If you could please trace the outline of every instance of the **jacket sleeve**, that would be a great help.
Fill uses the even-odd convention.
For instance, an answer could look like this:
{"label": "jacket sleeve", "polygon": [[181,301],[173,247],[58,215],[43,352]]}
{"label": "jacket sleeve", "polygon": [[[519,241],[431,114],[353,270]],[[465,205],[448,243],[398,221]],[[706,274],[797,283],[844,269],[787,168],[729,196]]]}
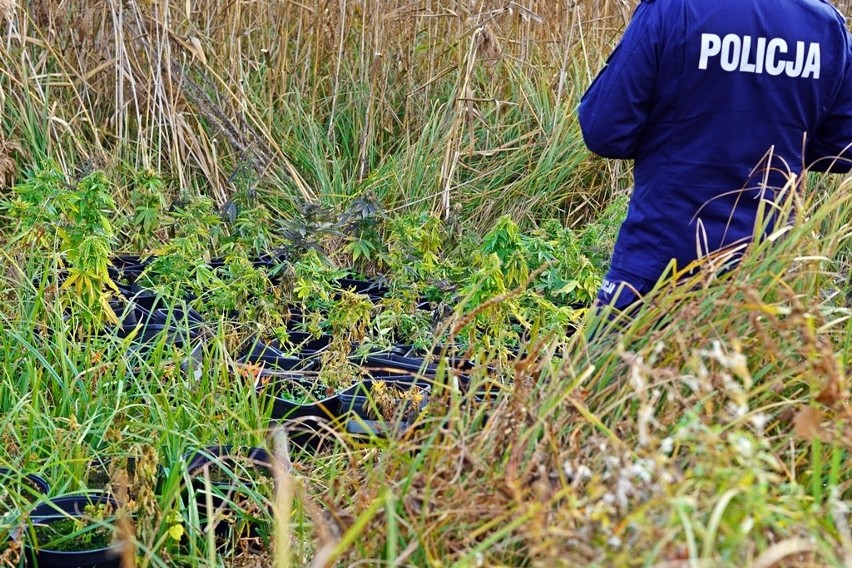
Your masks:
{"label": "jacket sleeve", "polygon": [[[805,161],[811,171],[842,173],[852,170],[852,50],[848,50],[847,63],[838,93],[831,108],[820,126],[814,134],[810,135],[807,143]],[[847,45],[851,43],[847,35]]]}
{"label": "jacket sleeve", "polygon": [[610,56],[606,65],[583,96],[578,109],[579,119],[585,143],[593,153],[609,158],[630,159],[635,157],[638,141],[653,106],[653,97],[657,75],[661,20],[658,13],[660,2],[651,2],[644,0],[637,8],[619,44]]}

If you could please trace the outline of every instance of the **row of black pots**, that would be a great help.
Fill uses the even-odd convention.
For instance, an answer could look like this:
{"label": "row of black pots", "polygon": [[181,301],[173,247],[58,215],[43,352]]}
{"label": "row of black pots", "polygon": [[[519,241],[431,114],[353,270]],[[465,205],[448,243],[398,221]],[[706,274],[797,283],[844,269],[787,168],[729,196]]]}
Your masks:
{"label": "row of black pots", "polygon": [[[282,374],[267,377],[257,385],[258,396],[271,397],[271,419],[283,425],[290,433],[291,442],[303,449],[316,450],[324,438],[324,430],[342,427],[349,433],[373,436],[386,436],[393,432],[402,432],[408,429],[427,402],[433,386],[429,380],[411,375],[370,375],[368,379],[358,381],[342,390],[334,391],[317,382],[316,378],[305,375]],[[375,395],[379,382],[387,391],[387,402],[392,403],[393,417],[385,417],[379,407],[381,403]],[[412,406],[412,399],[417,400],[417,407]]]}
{"label": "row of black pots", "polygon": [[[113,281],[134,284],[151,263],[153,259],[149,258],[144,259],[137,255],[119,255],[111,258],[108,270],[110,277]],[[281,265],[286,256],[277,254],[266,254],[253,258],[251,262],[255,268],[269,271],[271,277],[275,276],[276,268]],[[206,264],[212,269],[224,267],[226,263],[224,258],[215,258]]]}
{"label": "row of black pots", "polygon": [[[341,428],[357,437],[388,437],[403,433],[416,424],[416,418],[425,407],[433,393],[434,379],[414,375],[394,374],[386,375],[374,374],[339,391],[332,390],[318,382],[315,376],[287,373],[265,377],[256,387],[258,396],[271,398],[271,419],[287,431],[291,442],[298,449],[313,453],[319,450],[331,437],[329,433]],[[482,416],[486,421],[502,390],[488,388],[472,390],[469,376],[457,375],[455,386],[465,394],[461,404],[476,409],[483,409]],[[392,410],[387,416],[383,411],[381,389],[374,388],[380,382],[384,388],[384,405],[389,403]]]}
{"label": "row of black pots", "polygon": [[[440,356],[445,362],[447,367],[463,372],[471,371],[475,366],[474,362],[453,352],[446,354],[446,347],[438,346],[429,352],[408,345],[398,344],[385,351],[375,351],[360,355],[352,354],[358,345],[354,343],[349,344],[350,360],[368,370],[384,370],[388,373],[403,374],[417,374],[429,377],[436,376],[440,365],[436,362]],[[280,371],[316,369],[317,362],[312,360],[332,343],[333,339],[330,335],[313,336],[305,332],[291,331],[288,335],[289,348],[277,340],[265,341],[254,339],[248,341],[238,359],[238,363],[262,365]]]}
{"label": "row of black pots", "polygon": [[[238,448],[230,446],[211,446],[182,455],[182,464],[189,479],[183,495],[194,503],[201,522],[206,526],[215,511],[226,510],[231,517],[239,517],[245,522],[246,536],[259,537],[256,513],[251,506],[245,508],[245,491],[252,480],[243,475],[249,467],[264,478],[275,481],[275,467],[286,467],[284,459],[261,448]],[[12,478],[16,483],[27,479],[40,494],[41,502],[29,510],[29,527],[10,536],[27,541],[24,554],[25,566],[43,568],[120,568],[123,543],[114,541],[100,546],[77,546],[78,550],[63,550],[39,540],[37,527],[44,527],[65,519],[82,519],[88,505],[109,507],[100,523],[108,526],[114,524],[114,514],[119,507],[118,501],[108,493],[100,491],[46,498],[50,486],[42,477],[32,474],[13,475],[11,470],[0,470],[0,479],[5,483]],[[227,523],[215,521],[214,531],[219,539],[225,538],[231,528]],[[165,475],[167,471],[160,469],[160,475]],[[57,542],[63,536],[58,534]]]}
{"label": "row of black pots", "polygon": [[[277,341],[266,343],[255,340],[238,361],[259,366],[254,370],[257,377],[256,388],[259,395],[271,398],[271,419],[294,429],[293,440],[296,445],[313,449],[323,439],[322,430],[343,426],[349,433],[385,436],[392,431],[403,431],[411,425],[410,413],[402,411],[396,420],[390,422],[377,416],[374,402],[369,395],[378,381],[392,386],[396,393],[414,388],[419,389],[424,406],[439,370],[439,364],[432,361],[442,354],[460,389],[467,392],[470,386],[470,376],[466,373],[475,366],[471,361],[457,354],[460,349],[456,346],[439,346],[428,352],[406,345],[397,345],[385,352],[362,355],[350,355],[350,360],[359,367],[365,378],[339,393],[318,382],[319,359],[313,356],[329,345],[332,339],[329,335],[316,338],[293,331],[288,338],[290,345],[302,347],[294,356]],[[491,400],[495,396],[488,392],[473,393],[472,400],[480,402]]]}
{"label": "row of black pots", "polygon": [[[151,259],[144,259],[135,255],[120,255],[111,258],[111,263],[108,269],[111,278],[116,282],[135,284],[144,271],[151,264]],[[378,301],[389,292],[389,288],[379,280],[364,280],[348,277],[342,277],[335,280],[336,287],[342,291],[348,291],[368,296],[372,301]],[[255,268],[266,270],[273,282],[278,279],[277,270],[286,259],[286,255],[277,253],[261,255],[251,260]],[[213,270],[224,267],[226,263],[224,258],[213,258],[206,264]]]}

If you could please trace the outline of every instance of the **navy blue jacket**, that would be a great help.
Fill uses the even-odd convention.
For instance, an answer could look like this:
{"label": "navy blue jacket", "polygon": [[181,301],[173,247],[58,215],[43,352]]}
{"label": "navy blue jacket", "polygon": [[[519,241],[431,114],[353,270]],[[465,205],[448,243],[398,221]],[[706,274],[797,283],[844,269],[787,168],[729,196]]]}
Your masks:
{"label": "navy blue jacket", "polygon": [[[578,110],[585,143],[594,152],[604,157],[635,160],[633,195],[615,247],[611,270],[619,274],[656,280],[674,257],[679,269],[708,252],[752,240],[760,199],[772,199],[788,178],[785,172],[799,173],[806,164],[813,170],[848,171],[852,165],[852,92],[852,45],[843,18],[832,5],[820,0],[643,0],[606,66],[585,93]],[[765,174],[769,190],[759,190]]]}

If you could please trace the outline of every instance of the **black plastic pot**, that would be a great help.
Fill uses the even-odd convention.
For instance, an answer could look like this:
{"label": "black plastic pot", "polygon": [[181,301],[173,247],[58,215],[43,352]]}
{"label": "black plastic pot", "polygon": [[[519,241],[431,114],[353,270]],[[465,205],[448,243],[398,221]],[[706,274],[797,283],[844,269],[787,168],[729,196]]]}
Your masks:
{"label": "black plastic pot", "polygon": [[120,320],[119,331],[122,332],[126,329],[131,329],[138,324],[138,320],[135,307],[132,303],[123,298],[119,297],[117,298],[111,298],[108,303],[110,307],[119,319]]}
{"label": "black plastic pot", "polygon": [[289,257],[289,252],[285,249],[280,249],[268,254],[262,255],[256,259],[253,263],[255,267],[265,269],[270,282],[274,284],[278,284],[283,280],[284,270],[284,265],[287,261]]}
{"label": "black plastic pot", "polygon": [[182,334],[187,336],[191,339],[195,339],[202,335],[205,322],[203,316],[193,309],[176,307],[171,309],[159,308],[152,312],[148,320],[149,324],[163,325],[173,327],[179,330]]}
{"label": "black plastic pot", "polygon": [[[21,501],[28,502],[36,501],[40,497],[42,498],[48,494],[50,490],[48,482],[42,477],[32,473],[21,472],[8,468],[0,468],[0,494],[12,494],[18,496]],[[0,500],[0,518],[5,513],[15,509],[17,504],[13,501]],[[4,540],[0,537],[0,544]]]}
{"label": "black plastic pot", "polygon": [[[308,417],[318,417],[332,420],[339,416],[339,398],[337,393],[329,393],[324,386],[307,378],[292,378],[278,377],[258,388],[262,393],[273,398],[273,405],[271,417],[274,420],[292,419]],[[313,402],[296,402],[292,399],[306,399]]]}
{"label": "black plastic pot", "polygon": [[[194,495],[194,500],[200,517],[203,523],[209,517],[208,504],[208,488],[210,502],[214,509],[227,508],[230,513],[243,518],[252,536],[257,536],[257,520],[239,506],[239,495],[245,495],[246,485],[239,478],[238,461],[246,461],[270,479],[274,479],[273,474],[273,465],[276,458],[269,452],[261,448],[237,448],[230,446],[210,446],[184,455],[186,470],[191,480],[190,485]],[[218,523],[214,530],[220,537],[228,533],[228,526],[224,523]],[[209,485],[205,482],[202,471],[205,467],[209,468]],[[217,479],[217,477],[227,477],[227,479]]]}
{"label": "black plastic pot", "polygon": [[116,256],[110,260],[111,264],[108,268],[109,276],[116,282],[121,282],[129,284],[134,284],[144,271],[148,264],[147,260],[143,262],[139,256],[131,255]]}
{"label": "black plastic pot", "polygon": [[7,487],[11,485],[20,484],[22,491],[15,491],[23,496],[25,493],[46,495],[50,492],[50,487],[47,481],[40,476],[32,473],[28,473],[18,472],[9,468],[0,468],[0,487]]}
{"label": "black plastic pot", "polygon": [[[360,382],[339,393],[341,415],[346,419],[346,431],[355,434],[364,434],[374,436],[385,436],[393,432],[401,432],[406,430],[410,427],[417,416],[426,406],[431,389],[431,385],[427,382],[417,380],[410,376],[401,379],[397,378],[374,379]],[[391,391],[396,390],[409,391],[413,389],[419,390],[422,397],[419,405],[413,407],[411,401],[404,401],[405,408],[395,408],[394,416],[400,419],[399,421],[388,421],[378,414],[380,410],[373,396],[374,383],[383,382]]]}
{"label": "black plastic pot", "polygon": [[[111,473],[114,473],[113,460],[117,462],[117,468],[123,469],[128,477],[129,483],[136,474],[137,460],[134,456],[118,457],[108,456],[104,457],[97,457],[89,462],[87,468],[84,480],[86,489],[107,492],[113,495],[120,489],[111,483]],[[165,475],[163,466],[158,463],[153,479],[150,479],[152,490],[159,495]],[[131,488],[128,488],[128,499],[135,499],[136,497]]]}
{"label": "black plastic pot", "polygon": [[152,315],[160,320],[167,322],[171,321],[173,324],[182,326],[187,325],[191,329],[197,326],[204,324],[204,319],[202,315],[192,308],[187,308],[175,307],[170,310],[165,308],[157,308]]}
{"label": "black plastic pot", "polygon": [[225,257],[214,257],[207,263],[210,268],[214,270],[224,267],[226,264]]}
{"label": "black plastic pot", "polygon": [[438,365],[432,363],[427,364],[424,359],[415,357],[408,357],[392,353],[371,353],[360,362],[363,367],[368,370],[381,370],[391,373],[408,374],[413,373],[425,376],[434,376],[438,369]]}
{"label": "black plastic pot", "polygon": [[300,307],[294,306],[288,306],[287,309],[288,316],[287,321],[288,334],[290,330],[296,330],[297,327],[305,323],[305,316],[303,311]]}
{"label": "black plastic pot", "polygon": [[142,260],[141,256],[127,254],[129,255],[120,255],[111,257],[110,262],[113,267],[117,269],[141,267],[144,268],[151,262],[147,260]]}
{"label": "black plastic pot", "polygon": [[[308,333],[296,331],[288,331],[288,343],[296,349],[302,354],[306,356],[312,356],[325,349],[332,342],[333,337],[329,335],[323,335],[316,337]],[[277,346],[276,341],[271,344]]]}
{"label": "black plastic pot", "polygon": [[278,425],[286,431],[293,455],[303,452],[310,454],[315,454],[327,446],[331,438],[331,432],[334,428],[334,424],[330,421],[314,417],[303,417],[305,418],[281,420]]}
{"label": "black plastic pot", "polygon": [[278,254],[267,254],[261,255],[251,261],[253,265],[256,269],[263,269],[269,271],[274,269],[284,262],[286,256],[283,252]]}
{"label": "black plastic pot", "polygon": [[416,357],[420,356],[424,353],[409,344],[397,343],[390,347],[388,352],[391,354],[397,355],[405,357]]}
{"label": "black plastic pot", "polygon": [[260,365],[268,369],[287,371],[296,370],[306,370],[312,367],[313,363],[312,360],[295,357],[290,357],[274,346],[273,344],[260,341],[255,341],[248,346],[237,360],[238,363]]}
{"label": "black plastic pot", "polygon": [[235,458],[243,459],[265,470],[271,474],[275,457],[267,450],[255,447],[243,448],[227,445],[223,446],[209,446],[184,454],[183,458],[186,463],[187,472],[191,475],[206,466],[225,468],[231,468]]}
{"label": "black plastic pot", "polygon": [[154,291],[134,284],[128,286],[120,285],[119,290],[125,298],[131,301],[136,305],[148,311],[165,305],[165,299],[160,295]]}
{"label": "black plastic pot", "polygon": [[[109,546],[92,550],[74,551],[62,551],[40,548],[37,543],[27,543],[26,548],[30,566],[41,568],[120,568],[119,556],[123,543],[118,542]],[[70,518],[82,518],[85,507],[90,504],[97,505],[103,504],[112,506],[113,510],[118,509],[118,504],[113,498],[102,493],[60,496],[38,506],[31,512],[30,519],[33,526]]]}
{"label": "black plastic pot", "polygon": [[140,324],[146,325],[151,324],[166,325],[166,319],[153,314],[164,304],[164,300],[159,296],[152,292],[135,287],[124,288],[124,286],[119,288],[127,303],[127,307],[122,309],[122,331],[125,335],[130,332],[133,328]]}
{"label": "black plastic pot", "polygon": [[133,305],[138,320],[143,323],[164,324],[193,328],[205,323],[203,316],[195,310],[180,301],[175,305],[171,305],[173,302],[154,291],[134,285],[129,286],[119,285],[119,292]]}
{"label": "black plastic pot", "polygon": [[139,324],[130,328],[122,328],[119,335],[123,337],[128,337],[138,326],[138,332],[133,336],[133,340],[143,352],[145,348],[149,348],[161,340],[161,335],[165,335],[164,341],[168,344],[172,344],[178,347],[183,347],[186,342],[187,334],[191,340],[192,336],[185,331],[174,326],[156,323],[150,324]]}
{"label": "black plastic pot", "polygon": [[136,322],[145,325],[153,325],[172,326],[178,328],[187,328],[194,335],[198,335],[198,330],[204,322],[204,318],[194,310],[177,307],[170,309],[160,306],[163,302],[148,297],[144,297],[132,302]]}
{"label": "black plastic pot", "polygon": [[471,370],[474,366],[473,362],[457,354],[461,350],[454,348],[445,349],[442,345],[435,346],[431,351],[415,347],[408,344],[396,344],[390,350],[389,354],[415,360],[422,360],[429,358],[435,361],[433,364],[437,369],[438,364],[437,358],[443,354],[448,367],[463,370]]}

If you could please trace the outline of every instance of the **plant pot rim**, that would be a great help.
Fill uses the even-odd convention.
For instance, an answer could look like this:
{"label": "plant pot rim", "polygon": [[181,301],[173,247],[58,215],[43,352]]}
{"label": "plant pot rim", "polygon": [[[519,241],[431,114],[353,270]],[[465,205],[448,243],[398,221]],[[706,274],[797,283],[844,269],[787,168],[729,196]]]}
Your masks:
{"label": "plant pot rim", "polygon": [[[276,421],[286,420],[292,418],[313,417],[334,420],[339,416],[339,393],[335,392],[312,401],[298,402],[280,396],[281,387],[267,391],[266,390],[275,383],[270,382],[256,386],[257,395],[272,398],[272,413],[271,420]],[[312,386],[326,386],[316,377],[312,380],[299,377],[291,378],[282,376],[280,381],[275,381],[286,389],[287,383],[294,384],[309,390]]]}
{"label": "plant pot rim", "polygon": [[[209,445],[185,452],[181,456],[181,460],[186,466],[186,471],[190,476],[206,464],[220,462],[230,457],[242,457],[272,471],[274,458],[283,461],[283,457],[270,450],[254,446],[230,445]],[[236,452],[244,452],[245,456],[236,456]]]}
{"label": "plant pot rim", "polygon": [[346,421],[346,431],[350,434],[358,436],[381,437],[386,438],[389,434],[396,433],[405,433],[413,426],[413,422],[405,421],[390,422],[383,420],[351,419]]}
{"label": "plant pot rim", "polygon": [[[61,495],[48,500],[38,506],[31,512],[30,519],[31,524],[68,518],[79,518],[80,514],[64,509],[57,511],[52,508],[51,504],[61,505],[67,503],[75,503],[85,501],[92,504],[101,503],[111,503],[115,508],[119,508],[119,501],[112,496],[104,492],[86,492]],[[63,558],[72,559],[84,555],[112,554],[123,545],[123,541],[118,540],[105,547],[73,551],[63,551],[41,547],[37,548],[30,543],[24,545],[38,555],[45,554],[58,559]],[[50,511],[45,514],[37,514],[38,509],[42,507]]]}
{"label": "plant pot rim", "polygon": [[382,382],[394,385],[402,385],[411,388],[420,388],[430,394],[434,381],[430,379],[426,379],[410,374],[405,375],[374,375],[366,379],[357,381],[345,389],[339,392],[338,395],[354,395],[360,389],[367,388],[377,382]]}
{"label": "plant pot rim", "polygon": [[19,469],[7,467],[0,467],[0,478],[10,479],[31,480],[37,487],[37,493],[44,495],[48,495],[50,491],[50,485],[46,479],[39,475],[34,473]]}
{"label": "plant pot rim", "polygon": [[[267,395],[277,400],[281,400],[297,406],[312,406],[326,402],[330,402],[339,396],[339,391],[333,394],[327,395],[322,398],[318,398],[312,402],[297,402],[272,393]],[[280,378],[284,379],[283,383],[293,383],[308,390],[312,386],[328,386],[318,381],[304,380],[309,385],[301,385],[302,380],[301,377],[285,376]],[[258,394],[262,394],[265,389],[270,386],[270,383],[255,386]]]}

